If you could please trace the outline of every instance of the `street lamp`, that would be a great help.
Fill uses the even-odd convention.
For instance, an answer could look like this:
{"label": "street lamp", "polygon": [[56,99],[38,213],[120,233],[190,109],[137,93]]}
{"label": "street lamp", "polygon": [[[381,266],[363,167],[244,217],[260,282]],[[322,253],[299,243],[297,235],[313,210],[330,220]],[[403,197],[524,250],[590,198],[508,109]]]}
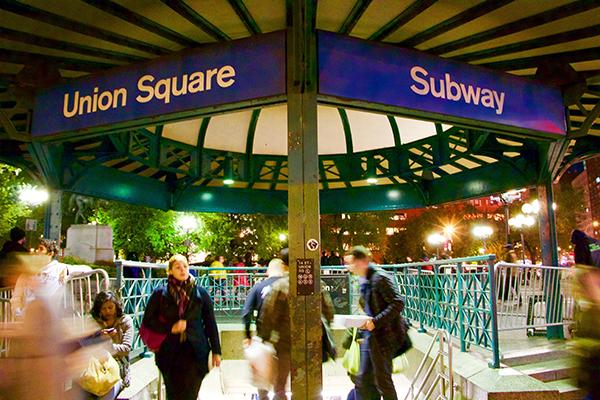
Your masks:
{"label": "street lamp", "polygon": [[439,251],[440,245],[441,245],[446,241],[446,237],[438,233],[431,233],[427,238],[427,242],[431,245],[435,247],[436,247],[436,258],[439,259]]}
{"label": "street lamp", "polygon": [[21,202],[31,206],[36,206],[45,202],[48,200],[49,196],[48,192],[44,189],[40,189],[34,186],[28,185],[23,185],[19,191],[19,199]]}
{"label": "street lamp", "polygon": [[195,231],[198,227],[198,220],[193,216],[184,214],[179,217],[177,221],[177,225],[181,231],[185,232],[186,238],[184,242],[186,246],[187,257],[189,258],[190,254],[190,249],[191,241],[189,237],[190,232]]}
{"label": "street lamp", "polygon": [[483,247],[484,255],[487,251],[486,240],[490,238],[493,233],[493,231],[492,227],[486,225],[483,225],[479,226],[475,226],[472,231],[473,235],[477,238],[483,241]]}
{"label": "street lamp", "polygon": [[525,243],[523,231],[527,228],[532,227],[535,223],[535,219],[532,215],[528,215],[518,214],[516,217],[510,218],[508,222],[510,226],[515,228],[515,229],[519,230],[522,244],[522,258],[524,264],[525,262]]}

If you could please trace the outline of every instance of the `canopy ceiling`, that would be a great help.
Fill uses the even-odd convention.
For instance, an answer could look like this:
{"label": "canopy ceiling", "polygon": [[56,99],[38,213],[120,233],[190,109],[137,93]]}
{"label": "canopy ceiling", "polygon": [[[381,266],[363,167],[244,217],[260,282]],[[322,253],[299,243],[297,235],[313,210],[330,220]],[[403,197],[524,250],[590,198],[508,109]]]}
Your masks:
{"label": "canopy ceiling", "polygon": [[[170,54],[183,49],[285,29],[287,9],[284,0],[171,0],[157,1],[135,0],[41,0],[21,1],[0,1],[0,160],[27,168],[51,186],[74,192],[159,207],[186,210],[262,212],[285,212],[287,183],[287,119],[285,105],[251,109],[97,136],[82,136],[40,143],[31,140],[29,132],[34,89],[77,77]],[[416,207],[484,195],[520,186],[528,186],[558,175],[566,166],[600,150],[600,3],[596,1],[548,1],[359,0],[319,0],[316,27],[368,40],[381,41],[561,86],[568,107],[569,131],[567,139],[554,142],[450,125],[323,105],[318,107],[321,201],[323,212]],[[229,187],[222,182],[230,176],[236,182]]]}

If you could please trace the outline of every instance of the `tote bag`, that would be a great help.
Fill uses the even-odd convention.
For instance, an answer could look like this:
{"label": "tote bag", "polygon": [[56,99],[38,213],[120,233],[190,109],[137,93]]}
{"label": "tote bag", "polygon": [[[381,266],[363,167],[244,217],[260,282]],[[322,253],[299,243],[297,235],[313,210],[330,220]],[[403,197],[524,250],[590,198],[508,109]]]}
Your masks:
{"label": "tote bag", "polygon": [[342,362],[343,367],[347,370],[350,375],[357,375],[360,369],[360,345],[356,340],[357,328],[354,328],[353,331],[352,341],[350,347],[345,353],[343,357]]}
{"label": "tote bag", "polygon": [[120,368],[118,362],[108,353],[104,360],[100,360],[92,355],[86,368],[78,378],[78,384],[86,391],[100,397],[109,392],[120,380]]}

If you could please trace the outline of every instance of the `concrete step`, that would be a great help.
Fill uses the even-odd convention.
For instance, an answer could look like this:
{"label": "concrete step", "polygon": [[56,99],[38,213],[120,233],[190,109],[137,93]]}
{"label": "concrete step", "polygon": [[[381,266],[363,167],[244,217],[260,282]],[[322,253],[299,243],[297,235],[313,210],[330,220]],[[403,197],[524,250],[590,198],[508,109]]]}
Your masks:
{"label": "concrete step", "polygon": [[575,382],[571,379],[565,379],[552,382],[545,384],[554,389],[559,391],[560,400],[579,400],[584,398],[585,392],[581,389],[576,386]]}
{"label": "concrete step", "polygon": [[570,354],[569,350],[563,346],[558,347],[540,348],[523,350],[504,354],[501,363],[512,367],[543,362],[546,361],[569,358]]}
{"label": "concrete step", "polygon": [[528,364],[516,366],[513,368],[519,371],[543,382],[548,382],[566,379],[572,377],[575,371],[576,363],[571,357],[566,358],[561,358]]}

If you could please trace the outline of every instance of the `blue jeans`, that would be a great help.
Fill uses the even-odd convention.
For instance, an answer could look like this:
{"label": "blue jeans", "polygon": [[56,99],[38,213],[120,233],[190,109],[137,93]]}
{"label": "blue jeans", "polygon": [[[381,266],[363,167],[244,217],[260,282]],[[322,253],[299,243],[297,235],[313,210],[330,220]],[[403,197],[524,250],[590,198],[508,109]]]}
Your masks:
{"label": "blue jeans", "polygon": [[397,400],[397,395],[392,378],[392,372],[393,368],[391,355],[384,355],[379,349],[376,343],[369,343],[374,338],[366,338],[361,345],[360,360],[360,369],[356,381],[356,400],[379,400],[382,396],[384,400]]}

